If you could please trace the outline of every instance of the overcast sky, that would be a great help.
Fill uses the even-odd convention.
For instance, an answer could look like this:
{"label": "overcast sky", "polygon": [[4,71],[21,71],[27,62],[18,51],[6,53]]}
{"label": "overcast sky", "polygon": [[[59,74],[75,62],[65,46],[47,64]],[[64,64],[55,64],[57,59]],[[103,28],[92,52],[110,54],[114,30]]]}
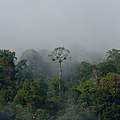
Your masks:
{"label": "overcast sky", "polygon": [[17,51],[17,53],[20,53],[26,49],[34,48],[35,49],[47,49],[47,48],[51,49],[57,46],[63,46],[71,48],[71,47],[78,48],[84,48],[88,50],[95,51],[103,50],[111,48],[120,48],[120,0],[0,0],[0,48],[5,48]]}

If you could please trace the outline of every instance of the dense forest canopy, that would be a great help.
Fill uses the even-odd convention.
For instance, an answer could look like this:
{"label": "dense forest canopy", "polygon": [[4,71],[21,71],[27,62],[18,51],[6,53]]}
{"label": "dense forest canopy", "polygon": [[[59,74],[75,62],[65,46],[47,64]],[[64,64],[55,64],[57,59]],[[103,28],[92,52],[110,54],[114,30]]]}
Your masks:
{"label": "dense forest canopy", "polygon": [[71,62],[69,64],[69,60],[63,64],[63,76],[61,80],[61,94],[59,94],[59,88],[58,65],[52,62],[48,56],[49,51],[38,51],[31,49],[33,50],[28,50],[23,53],[19,60],[17,59],[15,53],[9,50],[0,50],[0,120],[119,120],[120,118],[120,50],[114,49],[108,51],[105,55],[105,59],[99,62],[87,62],[89,61]]}

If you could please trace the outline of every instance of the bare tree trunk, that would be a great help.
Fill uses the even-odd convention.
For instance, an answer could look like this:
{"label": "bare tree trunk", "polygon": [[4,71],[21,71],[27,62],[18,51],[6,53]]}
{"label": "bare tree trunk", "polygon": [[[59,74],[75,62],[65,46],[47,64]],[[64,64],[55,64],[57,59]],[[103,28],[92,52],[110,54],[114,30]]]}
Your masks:
{"label": "bare tree trunk", "polygon": [[59,95],[61,95],[61,85],[62,73],[62,66],[60,62],[59,67]]}

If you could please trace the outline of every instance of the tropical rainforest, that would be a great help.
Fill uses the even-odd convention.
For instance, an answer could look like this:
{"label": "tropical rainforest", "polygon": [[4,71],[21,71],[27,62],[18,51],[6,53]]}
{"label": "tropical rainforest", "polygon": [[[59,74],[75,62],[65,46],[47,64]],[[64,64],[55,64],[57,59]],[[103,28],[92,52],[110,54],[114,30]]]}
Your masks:
{"label": "tropical rainforest", "polygon": [[76,62],[72,62],[68,59],[64,58],[64,62],[62,65],[61,88],[59,86],[59,72],[58,74],[59,67],[58,62],[53,59],[53,62],[49,56],[49,51],[45,51],[27,50],[22,54],[20,58],[17,58],[15,52],[9,50],[5,50],[1,49],[0,52],[0,120],[120,120],[120,50],[115,49],[109,50],[106,53],[104,59],[100,61],[95,62],[83,61]]}

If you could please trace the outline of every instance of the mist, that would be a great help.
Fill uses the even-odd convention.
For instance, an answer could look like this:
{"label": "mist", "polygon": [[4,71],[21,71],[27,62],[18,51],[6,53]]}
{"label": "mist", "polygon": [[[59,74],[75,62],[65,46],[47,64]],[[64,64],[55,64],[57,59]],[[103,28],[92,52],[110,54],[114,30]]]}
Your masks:
{"label": "mist", "polygon": [[85,51],[94,52],[106,52],[106,50],[113,48],[119,49],[120,43],[120,33],[119,35],[120,29],[120,0],[102,0],[98,1],[94,0],[59,0],[61,1],[55,0],[34,0],[36,1],[30,0],[0,0],[0,48],[13,50],[16,51],[17,55],[21,55],[21,53],[27,49],[34,49],[38,50],[43,49],[48,49],[52,50],[56,47],[61,46],[71,49],[74,53],[79,54],[81,50]]}
{"label": "mist", "polygon": [[120,45],[120,0],[0,0],[0,119],[5,120],[79,120],[119,120],[120,118]]}

